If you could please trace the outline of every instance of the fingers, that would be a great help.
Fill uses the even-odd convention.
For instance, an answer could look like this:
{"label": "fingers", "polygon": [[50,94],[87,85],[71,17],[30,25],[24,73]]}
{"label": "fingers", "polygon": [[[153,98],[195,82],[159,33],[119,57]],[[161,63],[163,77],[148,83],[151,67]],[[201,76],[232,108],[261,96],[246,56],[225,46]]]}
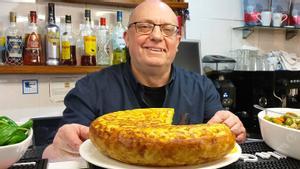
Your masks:
{"label": "fingers", "polygon": [[218,111],[208,122],[208,124],[219,123],[223,123],[224,121],[225,120],[229,117],[228,112],[229,111]]}
{"label": "fingers", "polygon": [[89,137],[89,128],[85,126],[80,126],[80,131],[79,129],[80,134],[79,135],[81,140],[84,141],[88,139]]}
{"label": "fingers", "polygon": [[79,154],[79,148],[83,141],[87,139],[85,138],[88,138],[88,127],[76,124],[69,124],[65,125],[60,128],[59,129],[54,139],[53,144],[56,148],[60,149],[63,151],[74,154]]}
{"label": "fingers", "polygon": [[246,130],[243,125],[239,118],[235,115],[232,113],[228,111],[218,111],[208,122],[208,124],[217,123],[223,123],[227,125],[236,136],[236,141],[239,143],[241,143],[245,141],[246,139]]}

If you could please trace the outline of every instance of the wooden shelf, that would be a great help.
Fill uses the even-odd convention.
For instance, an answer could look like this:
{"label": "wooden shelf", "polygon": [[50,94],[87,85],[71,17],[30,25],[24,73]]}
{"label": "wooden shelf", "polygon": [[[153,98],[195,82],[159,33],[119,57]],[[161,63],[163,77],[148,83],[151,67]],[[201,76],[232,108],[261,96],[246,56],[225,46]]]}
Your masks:
{"label": "wooden shelf", "polygon": [[[61,2],[74,3],[78,3],[89,4],[98,5],[111,6],[120,7],[133,8],[135,7],[143,1],[141,0],[57,0]],[[176,9],[187,9],[188,7],[188,3],[184,2],[177,2],[169,1],[165,1],[171,8]],[[54,1],[56,0],[52,0]]]}
{"label": "wooden shelf", "polygon": [[98,71],[99,71],[104,68],[100,66],[0,66],[0,74],[86,74]]}

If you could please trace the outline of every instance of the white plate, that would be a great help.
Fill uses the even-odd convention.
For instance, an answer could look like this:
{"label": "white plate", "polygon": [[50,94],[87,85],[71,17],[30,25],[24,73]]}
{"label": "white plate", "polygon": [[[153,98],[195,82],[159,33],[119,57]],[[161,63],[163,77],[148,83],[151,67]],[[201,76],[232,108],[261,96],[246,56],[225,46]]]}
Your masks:
{"label": "white plate", "polygon": [[213,169],[223,167],[228,165],[238,160],[241,154],[241,150],[240,146],[236,143],[234,151],[230,153],[221,159],[219,160],[203,164],[190,166],[168,167],[151,167],[132,165],[121,162],[108,157],[97,150],[90,140],[86,140],[80,147],[80,150],[79,150],[81,157],[90,163],[97,166],[106,168],[111,169],[171,169],[169,168],[176,169],[199,169],[197,168],[206,169]]}

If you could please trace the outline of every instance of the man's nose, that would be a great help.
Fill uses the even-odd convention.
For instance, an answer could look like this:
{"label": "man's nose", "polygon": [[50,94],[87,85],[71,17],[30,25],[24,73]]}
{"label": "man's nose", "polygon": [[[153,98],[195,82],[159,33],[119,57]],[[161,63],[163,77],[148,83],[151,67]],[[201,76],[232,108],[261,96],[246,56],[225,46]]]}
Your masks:
{"label": "man's nose", "polygon": [[161,27],[156,25],[153,29],[152,33],[150,35],[151,38],[155,40],[162,40],[163,36],[162,32],[160,28]]}

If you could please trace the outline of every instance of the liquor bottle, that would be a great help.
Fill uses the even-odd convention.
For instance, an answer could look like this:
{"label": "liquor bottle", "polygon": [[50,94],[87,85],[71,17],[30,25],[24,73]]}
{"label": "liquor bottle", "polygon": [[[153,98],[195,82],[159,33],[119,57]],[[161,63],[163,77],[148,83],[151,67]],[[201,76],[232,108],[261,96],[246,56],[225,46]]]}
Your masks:
{"label": "liquor bottle", "polygon": [[62,65],[76,65],[76,50],[75,39],[72,30],[72,26],[71,15],[65,15],[65,31],[62,36],[62,53],[60,63]]}
{"label": "liquor bottle", "polygon": [[0,65],[4,65],[5,59],[5,36],[2,30],[0,30]]}
{"label": "liquor bottle", "polygon": [[80,36],[81,34],[80,41],[80,45],[78,46],[81,50],[80,49],[81,61],[81,65],[86,66],[95,66],[96,64],[96,55],[97,49],[96,40],[96,36],[92,28],[91,23],[91,11],[88,9],[86,9],[85,12],[85,23],[81,31]]}
{"label": "liquor bottle", "polygon": [[45,32],[45,38],[46,56],[46,64],[49,65],[59,65],[60,46],[60,28],[56,25],[55,20],[55,7],[54,3],[48,3],[48,25],[46,25]]}
{"label": "liquor bottle", "polygon": [[106,18],[101,17],[100,20],[100,25],[98,30],[97,39],[97,57],[96,62],[97,60],[97,65],[111,65],[112,55],[111,57],[112,52],[111,49],[112,49],[111,45],[110,34],[108,27],[106,25]]}
{"label": "liquor bottle", "polygon": [[22,35],[23,33],[17,28],[16,21],[16,13],[14,12],[10,12],[10,25],[7,29],[5,35],[6,33],[6,56],[5,63],[9,65],[22,65],[23,63],[22,53],[23,49],[23,42]]}
{"label": "liquor bottle", "polygon": [[37,25],[37,18],[36,11],[30,11],[30,23],[25,32],[25,42],[23,54],[23,64],[26,65],[41,65],[45,63],[45,61],[42,50],[41,30],[40,29]]}
{"label": "liquor bottle", "polygon": [[122,13],[121,11],[117,11],[117,20],[116,24],[113,29],[112,37],[113,53],[113,64],[117,64],[126,62],[126,57],[125,42],[123,38],[123,35],[125,31],[125,28],[122,23]]}

